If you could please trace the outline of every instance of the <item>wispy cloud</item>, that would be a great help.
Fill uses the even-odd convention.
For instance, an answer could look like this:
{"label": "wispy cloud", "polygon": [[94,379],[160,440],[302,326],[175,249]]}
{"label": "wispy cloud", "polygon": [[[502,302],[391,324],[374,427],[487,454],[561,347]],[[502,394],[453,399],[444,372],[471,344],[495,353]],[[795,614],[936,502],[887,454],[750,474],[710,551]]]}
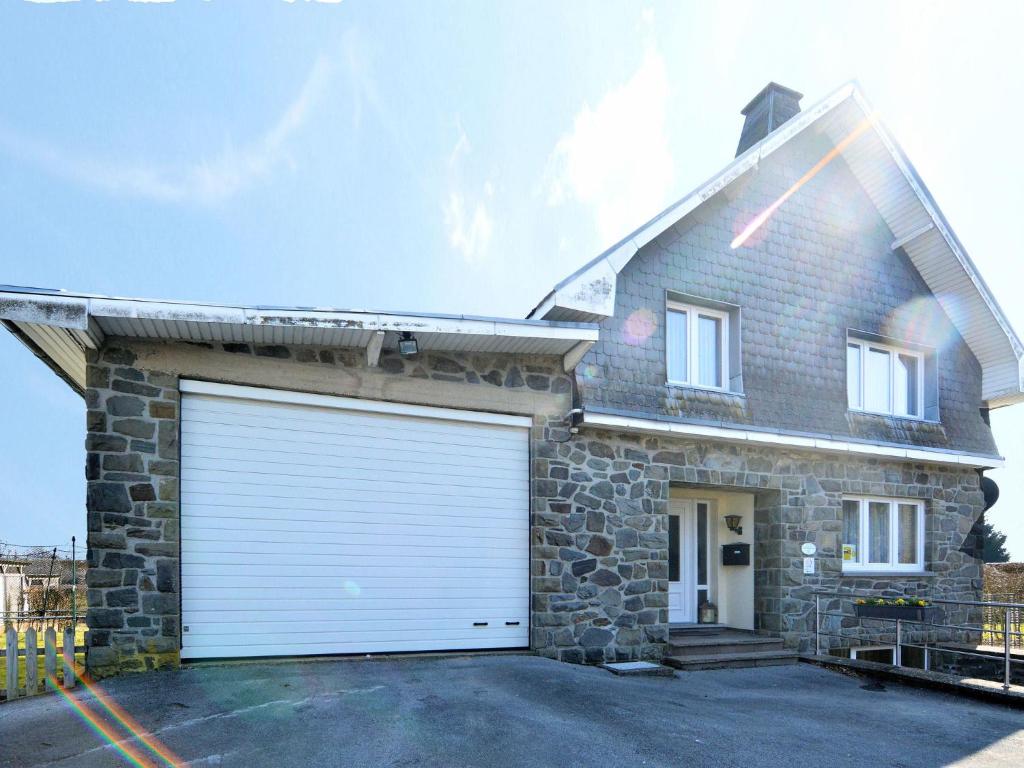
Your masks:
{"label": "wispy cloud", "polygon": [[549,206],[557,206],[573,199],[592,208],[597,232],[603,244],[614,242],[662,207],[673,180],[673,162],[667,130],[666,115],[670,91],[665,61],[656,48],[650,46],[640,66],[627,82],[606,92],[594,107],[584,104],[574,119],[573,129],[559,139],[548,160],[543,186]]}
{"label": "wispy cloud", "polygon": [[466,134],[460,123],[458,138],[448,160],[449,189],[443,207],[445,225],[451,246],[457,250],[468,264],[482,262],[488,254],[494,227],[488,205],[494,194],[494,184],[489,180],[484,183],[480,193],[473,195],[467,194],[463,180],[465,159],[473,150]]}
{"label": "wispy cloud", "polygon": [[120,196],[145,198],[165,202],[184,202],[208,205],[220,203],[234,196],[290,160],[288,149],[289,140],[307,123],[331,76],[331,65],[326,56],[320,56],[314,63],[294,98],[275,121],[261,136],[239,148],[229,145],[212,158],[199,160],[182,166],[167,166],[146,162],[130,164],[75,154],[10,130],[0,124],[0,149],[19,159],[33,163],[52,174]]}

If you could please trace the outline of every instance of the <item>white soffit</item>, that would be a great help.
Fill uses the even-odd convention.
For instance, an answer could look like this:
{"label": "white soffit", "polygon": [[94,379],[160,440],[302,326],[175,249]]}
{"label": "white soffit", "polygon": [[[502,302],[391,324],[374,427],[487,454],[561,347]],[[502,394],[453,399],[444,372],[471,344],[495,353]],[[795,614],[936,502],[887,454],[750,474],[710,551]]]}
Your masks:
{"label": "white soffit", "polygon": [[842,150],[842,156],[894,234],[893,249],[903,248],[982,366],[982,398],[992,408],[1024,401],[1024,348],[979,273],[910,162],[886,130],[856,86],[851,82],[790,120],[727,165],[723,171],[557,285],[528,317],[553,320],[597,322],[614,314],[616,277],[628,262],[643,247],[812,124],[837,143],[866,118],[872,117],[872,130],[866,131]]}
{"label": "white soffit", "polygon": [[446,315],[352,311],[315,308],[275,308],[231,306],[109,297],[0,285],[0,321],[73,387],[81,391],[85,386],[85,350],[99,348],[106,336],[163,341],[218,342],[323,346],[395,349],[399,333],[409,331],[416,336],[421,351],[549,355],[562,357],[568,365],[599,338],[596,326],[578,323]]}

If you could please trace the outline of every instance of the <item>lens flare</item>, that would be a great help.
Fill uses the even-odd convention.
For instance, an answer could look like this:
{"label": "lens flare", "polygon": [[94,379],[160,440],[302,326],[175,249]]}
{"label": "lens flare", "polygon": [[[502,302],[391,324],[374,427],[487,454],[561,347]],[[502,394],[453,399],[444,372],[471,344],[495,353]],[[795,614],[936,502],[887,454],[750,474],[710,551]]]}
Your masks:
{"label": "lens flare", "polygon": [[779,208],[803,186],[811,180],[848,146],[873,125],[877,117],[872,113],[859,122],[845,137],[828,152],[806,173],[775,201],[767,208],[755,217],[731,243],[731,248],[736,249],[744,245],[768,220],[774,213]]}
{"label": "lens flare", "polygon": [[625,343],[636,346],[641,345],[652,335],[656,327],[656,322],[654,314],[646,308],[642,308],[633,312],[626,320],[624,326]]}
{"label": "lens flare", "polygon": [[157,768],[158,766],[145,755],[138,752],[126,743],[133,739],[139,741],[161,760],[160,765],[166,764],[172,768],[183,768],[188,764],[177,756],[145,729],[87,676],[79,665],[75,664],[73,673],[78,681],[91,693],[104,710],[123,728],[128,732],[128,738],[122,738],[91,709],[70,691],[62,688],[54,677],[48,677],[49,684],[68,702],[79,717],[95,732],[107,741],[131,763],[139,768]]}
{"label": "lens flare", "polygon": [[350,580],[345,580],[343,584],[344,591],[353,596],[358,596],[361,594],[361,590],[360,586],[356,583]]}

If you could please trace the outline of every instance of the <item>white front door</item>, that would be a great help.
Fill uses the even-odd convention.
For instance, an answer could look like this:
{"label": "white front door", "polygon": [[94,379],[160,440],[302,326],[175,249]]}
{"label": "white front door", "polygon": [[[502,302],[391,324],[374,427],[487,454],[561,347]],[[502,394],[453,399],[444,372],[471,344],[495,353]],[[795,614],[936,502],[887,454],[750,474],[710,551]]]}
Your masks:
{"label": "white front door", "polygon": [[697,623],[699,605],[710,599],[709,580],[708,546],[710,506],[708,502],[691,500],[674,500],[671,504],[669,518],[669,623]]}

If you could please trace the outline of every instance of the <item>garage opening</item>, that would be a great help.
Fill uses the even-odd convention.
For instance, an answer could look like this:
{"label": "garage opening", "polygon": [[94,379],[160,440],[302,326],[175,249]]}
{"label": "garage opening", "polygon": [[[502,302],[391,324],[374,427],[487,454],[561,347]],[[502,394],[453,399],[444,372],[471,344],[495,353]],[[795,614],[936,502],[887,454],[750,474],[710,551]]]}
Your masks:
{"label": "garage opening", "polygon": [[187,381],[181,381],[181,529],[182,659],[513,648],[529,645],[529,418]]}

